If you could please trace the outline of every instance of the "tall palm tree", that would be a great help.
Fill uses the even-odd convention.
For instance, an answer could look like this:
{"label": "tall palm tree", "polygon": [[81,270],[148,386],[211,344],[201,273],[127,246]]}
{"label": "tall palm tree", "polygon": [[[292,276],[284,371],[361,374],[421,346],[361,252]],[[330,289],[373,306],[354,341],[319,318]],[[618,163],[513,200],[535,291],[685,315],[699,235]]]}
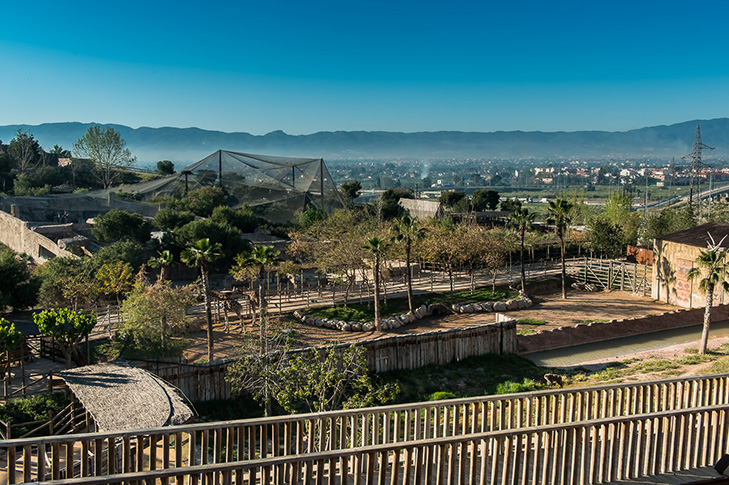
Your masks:
{"label": "tall palm tree", "polygon": [[174,262],[174,258],[172,253],[168,250],[162,250],[164,251],[158,252],[158,256],[150,258],[148,262],[150,267],[155,268],[160,268],[160,272],[158,278],[159,281],[164,281],[166,277],[167,268]]}
{"label": "tall palm tree", "polygon": [[252,268],[256,270],[258,282],[258,291],[260,342],[259,353],[262,358],[267,370],[263,373],[267,383],[264,386],[264,411],[266,416],[270,416],[272,412],[269,380],[270,374],[267,369],[271,363],[268,356],[269,350],[268,346],[269,340],[266,324],[265,312],[267,307],[265,297],[263,290],[267,269],[274,265],[279,259],[280,251],[275,251],[272,246],[256,245],[250,250],[236,256],[236,266],[238,270],[245,268]]}
{"label": "tall palm tree", "polygon": [[206,310],[208,350],[208,362],[213,361],[213,335],[212,316],[210,300],[210,288],[208,272],[208,264],[222,256],[220,243],[211,244],[209,238],[204,238],[189,246],[181,252],[181,258],[182,262],[191,267],[199,267],[201,272],[201,277],[203,285],[205,310]]}
{"label": "tall palm tree", "polygon": [[574,206],[572,202],[564,198],[558,198],[555,200],[550,200],[548,210],[548,223],[554,225],[556,233],[560,241],[561,259],[562,298],[566,300],[566,276],[565,253],[565,243],[564,239],[566,230],[571,222],[571,212]]}
{"label": "tall palm tree", "polygon": [[707,349],[711,315],[714,295],[714,291],[718,284],[725,292],[729,291],[729,282],[727,282],[727,278],[729,270],[729,261],[726,260],[727,248],[721,248],[722,240],[716,245],[710,235],[711,240],[708,249],[699,251],[701,252],[695,261],[698,266],[694,267],[687,273],[687,278],[692,279],[701,278],[698,288],[706,294],[706,304],[704,316],[702,333],[699,350],[699,354],[705,354]]}
{"label": "tall palm tree", "polygon": [[405,214],[395,222],[391,229],[394,234],[392,239],[397,242],[402,242],[405,246],[405,258],[407,273],[406,279],[407,283],[407,291],[409,311],[413,312],[412,291],[412,282],[411,259],[412,244],[425,238],[427,232],[425,228],[421,227],[420,223],[407,214]]}
{"label": "tall palm tree", "polygon": [[528,211],[528,209],[521,207],[517,207],[508,219],[508,223],[513,227],[519,231],[520,239],[520,255],[521,277],[521,291],[525,293],[525,284],[526,280],[525,273],[525,268],[524,253],[526,230],[531,227],[531,225],[535,218],[535,214]]}
{"label": "tall palm tree", "polygon": [[380,317],[379,287],[381,256],[387,247],[387,243],[383,238],[376,236],[367,239],[364,249],[370,252],[373,256],[373,267],[374,289],[374,298],[375,326],[378,331],[382,331],[382,325]]}

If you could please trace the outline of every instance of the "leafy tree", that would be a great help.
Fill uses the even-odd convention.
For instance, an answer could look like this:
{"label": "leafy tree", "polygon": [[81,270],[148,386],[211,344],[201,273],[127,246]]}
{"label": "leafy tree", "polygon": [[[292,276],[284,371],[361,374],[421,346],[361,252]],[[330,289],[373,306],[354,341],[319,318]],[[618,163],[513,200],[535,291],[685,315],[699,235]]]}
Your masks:
{"label": "leafy tree", "polygon": [[97,279],[101,285],[105,293],[115,295],[117,303],[117,305],[121,305],[121,296],[127,293],[132,287],[134,280],[134,270],[130,264],[119,261],[112,264],[105,264],[97,271]]}
{"label": "leafy tree", "polygon": [[364,249],[371,253],[373,257],[372,266],[374,285],[374,311],[375,321],[374,321],[376,329],[380,331],[382,330],[382,324],[380,316],[380,275],[381,257],[387,247],[386,241],[382,238],[378,236],[374,236],[367,239]]}
{"label": "leafy tree", "polygon": [[66,308],[41,311],[43,312],[33,314],[33,319],[41,334],[52,337],[60,346],[65,358],[67,368],[72,368],[72,357],[78,353],[77,348],[77,344],[90,333],[96,323],[96,317],[93,312],[73,311]]}
{"label": "leafy tree", "polygon": [[298,226],[305,229],[325,220],[328,216],[326,212],[310,204],[304,211],[299,214],[297,221]]}
{"label": "leafy tree", "polygon": [[20,128],[8,147],[8,153],[14,161],[19,173],[27,173],[39,165],[41,161],[43,151],[38,142],[32,134],[25,132]]}
{"label": "leafy tree", "polygon": [[217,206],[212,213],[210,219],[221,224],[225,224],[238,229],[244,233],[252,233],[255,229],[263,223],[262,219],[254,215],[252,210],[248,206],[244,206],[237,209],[233,209],[226,206]]}
{"label": "leafy tree", "polygon": [[58,158],[71,158],[72,155],[70,150],[64,149],[64,148],[57,144],[55,144],[49,153],[54,155]]}
{"label": "leafy tree", "polygon": [[648,214],[641,236],[644,245],[652,248],[654,240],[666,234],[690,228],[696,226],[696,218],[691,208],[687,206],[683,206],[682,208],[678,209],[667,208],[656,214]]}
{"label": "leafy tree", "polygon": [[47,261],[37,268],[34,274],[40,280],[39,301],[44,307],[53,307],[70,306],[75,309],[96,299],[98,292],[98,285],[94,277],[96,270],[91,263],[90,258],[59,257]]}
{"label": "leafy tree", "polygon": [[196,300],[192,286],[179,288],[172,286],[171,282],[161,279],[150,285],[146,281],[139,279],[128,296],[123,303],[122,310],[124,316],[123,327],[130,337],[138,342],[143,341],[160,343],[161,352],[163,356],[167,346],[167,341],[172,330],[186,324],[185,311],[193,306]]}
{"label": "leafy tree", "polygon": [[615,258],[619,257],[623,254],[626,247],[625,240],[625,235],[621,226],[613,224],[603,215],[598,215],[592,219],[588,228],[586,235],[587,241],[596,253],[609,258]]}
{"label": "leafy tree", "polygon": [[157,161],[156,169],[157,173],[164,175],[170,175],[175,173],[174,164],[172,161],[167,160]]}
{"label": "leafy tree", "polygon": [[118,241],[103,247],[91,258],[90,262],[94,273],[105,264],[112,264],[119,261],[129,263],[135,272],[139,270],[144,262],[144,249],[140,244],[127,240],[125,241]]}
{"label": "leafy tree", "polygon": [[565,252],[565,233],[568,229],[571,222],[571,212],[574,206],[569,200],[562,198],[558,198],[555,200],[550,200],[548,210],[548,223],[554,225],[556,233],[560,241],[561,259],[562,298],[566,300],[566,275]]}
{"label": "leafy tree", "polygon": [[341,193],[346,205],[350,207],[353,205],[355,199],[361,194],[362,188],[361,183],[355,179],[354,181],[348,182],[341,184],[340,189],[340,193]]}
{"label": "leafy tree", "polygon": [[232,264],[236,255],[248,249],[250,244],[242,239],[242,234],[240,230],[226,223],[217,222],[211,219],[201,219],[189,223],[174,232],[175,239],[182,247],[193,245],[202,239],[209,239],[212,244],[217,244],[222,248],[220,263],[215,266],[219,270],[227,270]]}
{"label": "leafy tree", "polygon": [[192,267],[199,267],[200,269],[203,288],[204,304],[206,312],[207,332],[208,362],[213,362],[213,333],[212,316],[210,298],[210,287],[208,269],[211,262],[221,257],[221,245],[218,243],[211,243],[209,238],[203,238],[183,251],[181,255],[182,262]]}
{"label": "leafy tree", "polygon": [[471,199],[471,204],[474,211],[496,210],[499,202],[499,194],[497,191],[490,189],[478,189],[473,192]]}
{"label": "leafy tree", "polygon": [[528,211],[528,209],[519,207],[510,215],[508,220],[509,224],[517,230],[519,234],[520,244],[520,255],[521,277],[521,291],[525,292],[526,283],[524,251],[525,243],[525,237],[527,230],[531,229],[531,226],[535,218],[535,214]]}
{"label": "leafy tree", "polygon": [[420,223],[406,214],[399,218],[391,228],[393,235],[393,240],[404,244],[406,271],[407,291],[409,311],[413,312],[412,291],[412,282],[411,259],[412,247],[413,243],[421,241],[425,238],[426,232],[425,228],[421,227]]}
{"label": "leafy tree", "polygon": [[126,147],[126,143],[112,127],[103,128],[97,125],[89,127],[86,134],[74,143],[74,151],[77,157],[90,159],[94,164],[94,169],[97,177],[105,189],[110,187],[118,177],[118,171],[129,167],[137,160]]}
{"label": "leafy tree", "polygon": [[449,208],[454,208],[461,200],[467,199],[467,195],[463,192],[459,191],[445,191],[439,196],[438,200],[444,207]]}
{"label": "leafy tree", "polygon": [[172,231],[185,225],[195,220],[195,215],[192,211],[177,210],[171,207],[165,207],[158,211],[154,218],[155,225],[162,231]]}
{"label": "leafy tree", "polygon": [[30,272],[29,265],[29,258],[24,255],[19,255],[5,245],[0,244],[0,313],[9,307],[15,311],[30,307],[37,303],[41,281]]}
{"label": "leafy tree", "polygon": [[335,345],[330,345],[325,348],[313,348],[309,351],[290,355],[287,365],[283,366],[278,376],[278,384],[274,396],[277,402],[289,413],[293,413],[303,404],[308,412],[324,412],[343,408],[347,409],[379,405],[392,401],[400,390],[396,383],[380,385],[374,381],[368,372],[365,348],[353,344],[341,350]]}
{"label": "leafy tree", "polygon": [[514,211],[522,207],[521,201],[515,198],[507,198],[501,202],[501,207],[499,208],[503,211]]}
{"label": "leafy tree", "polygon": [[[22,339],[22,335],[20,331],[15,328],[15,325],[4,318],[0,317],[0,352],[4,353],[9,352],[16,348]],[[5,364],[2,369],[2,373],[1,377],[4,379],[10,366],[10,362],[9,359],[5,359]]]}
{"label": "leafy tree", "polygon": [[605,205],[605,209],[603,217],[614,227],[620,227],[624,236],[624,240],[623,245],[631,244],[633,245],[637,243],[638,235],[641,219],[641,215],[633,209],[631,197],[626,193],[622,192],[613,192],[606,200]]}
{"label": "leafy tree", "polygon": [[717,244],[709,234],[711,241],[707,249],[700,251],[699,255],[695,261],[698,266],[691,268],[686,276],[691,280],[700,278],[699,289],[706,294],[706,303],[704,315],[702,334],[699,349],[699,354],[705,354],[707,349],[713,303],[714,291],[718,284],[725,292],[729,292],[729,283],[727,279],[729,268],[729,261],[726,260],[726,255],[727,249],[722,247],[723,239]]}
{"label": "leafy tree", "polygon": [[139,214],[129,212],[117,209],[113,209],[104,214],[100,215],[94,218],[94,223],[92,229],[93,235],[101,242],[112,242],[122,240],[133,240],[140,243],[144,243],[150,239],[151,228],[149,223]]}
{"label": "leafy tree", "polygon": [[220,187],[212,185],[207,185],[190,191],[180,202],[180,208],[193,212],[196,216],[207,217],[211,216],[215,208],[221,206],[227,206],[227,198]]}
{"label": "leafy tree", "polygon": [[402,198],[412,197],[412,191],[400,188],[395,189],[388,189],[383,192],[375,204],[374,209],[380,221],[387,221],[395,219],[402,216],[406,210],[399,204],[399,200]]}

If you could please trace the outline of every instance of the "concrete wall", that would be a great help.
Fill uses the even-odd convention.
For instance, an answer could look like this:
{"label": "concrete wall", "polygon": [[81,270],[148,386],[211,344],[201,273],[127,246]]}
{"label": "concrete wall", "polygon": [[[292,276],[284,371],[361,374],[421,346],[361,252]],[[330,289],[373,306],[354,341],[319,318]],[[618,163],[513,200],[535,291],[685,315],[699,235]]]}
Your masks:
{"label": "concrete wall", "polygon": [[[700,279],[688,280],[687,275],[688,271],[694,267],[696,259],[703,248],[671,242],[656,240],[655,245],[653,270],[652,299],[687,308],[695,308],[704,307],[706,302],[706,295],[699,288]],[[714,305],[729,303],[729,295],[718,285],[714,295]]]}
{"label": "concrete wall", "polygon": [[[560,328],[528,335],[517,335],[517,353],[523,354],[568,347],[582,344],[606,341],[619,338],[645,334],[672,329],[689,327],[703,323],[704,308],[679,310],[659,315],[595,323]],[[721,305],[712,310],[712,322],[725,320],[729,319],[729,305]]]}
{"label": "concrete wall", "polygon": [[47,237],[32,230],[27,223],[5,212],[0,211],[0,241],[15,251],[28,254],[34,262],[41,263],[54,257],[73,256],[73,254],[58,247],[56,243]]}

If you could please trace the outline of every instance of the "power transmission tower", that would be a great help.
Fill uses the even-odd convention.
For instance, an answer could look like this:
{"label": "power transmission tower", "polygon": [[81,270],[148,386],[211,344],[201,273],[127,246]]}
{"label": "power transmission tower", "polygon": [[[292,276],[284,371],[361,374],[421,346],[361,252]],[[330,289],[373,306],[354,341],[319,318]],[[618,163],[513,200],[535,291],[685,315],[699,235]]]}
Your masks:
{"label": "power transmission tower", "polygon": [[[700,172],[702,165],[702,150],[705,149],[713,150],[714,148],[703,143],[701,137],[700,124],[697,125],[691,153],[682,157],[682,159],[691,159],[690,182],[688,204],[689,210],[692,210],[692,206],[694,190],[695,180]],[[700,212],[700,185],[698,185],[697,190],[699,196],[698,203]]]}

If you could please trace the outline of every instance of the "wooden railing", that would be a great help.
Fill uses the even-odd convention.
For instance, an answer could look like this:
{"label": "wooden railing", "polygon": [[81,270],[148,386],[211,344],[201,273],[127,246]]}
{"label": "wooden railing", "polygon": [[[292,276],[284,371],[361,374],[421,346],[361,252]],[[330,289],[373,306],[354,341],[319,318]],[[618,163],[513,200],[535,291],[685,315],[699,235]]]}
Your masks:
{"label": "wooden railing", "polygon": [[[354,448],[382,447],[391,451],[421,446],[420,442],[462,443],[477,435],[512,437],[507,442],[514,443],[514,430],[552,430],[574,423],[610,420],[622,421],[629,418],[708,407],[729,407],[729,374],[626,384],[399,405],[321,413],[188,425],[149,430],[112,433],[96,433],[18,440],[0,441],[0,462],[9,483],[34,473],[33,463],[50,462],[49,475],[53,478],[80,476],[100,476],[121,472],[125,473],[262,459],[345,451]],[[517,455],[524,450],[524,446],[513,448]],[[507,454],[508,460],[517,459]]]}
{"label": "wooden railing", "polygon": [[458,483],[540,485],[553,484],[592,484],[672,472],[712,464],[723,454],[727,444],[728,404],[583,422],[469,434],[382,445],[375,445],[338,450],[240,460],[228,463],[204,464],[138,472],[115,470],[107,476],[93,476],[60,483],[110,483],[269,484],[327,483],[384,484]]}

